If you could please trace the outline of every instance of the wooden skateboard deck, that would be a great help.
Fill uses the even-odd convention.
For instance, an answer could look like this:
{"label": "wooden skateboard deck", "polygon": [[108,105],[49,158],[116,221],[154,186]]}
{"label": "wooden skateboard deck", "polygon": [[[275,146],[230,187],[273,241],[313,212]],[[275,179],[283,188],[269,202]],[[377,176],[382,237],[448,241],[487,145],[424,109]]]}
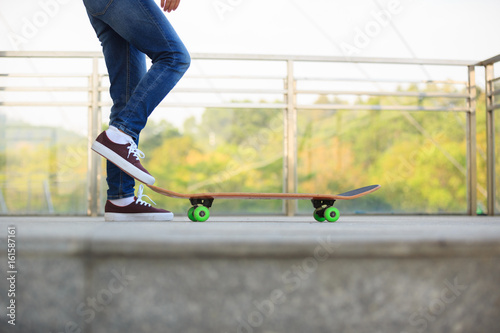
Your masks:
{"label": "wooden skateboard deck", "polygon": [[336,222],[340,215],[338,209],[332,206],[336,200],[351,200],[371,193],[379,189],[381,185],[371,185],[356,189],[336,195],[326,194],[285,193],[253,193],[231,192],[199,193],[179,193],[165,189],[152,185],[147,186],[157,193],[170,197],[175,198],[189,199],[192,205],[188,212],[188,216],[192,221],[199,222],[203,222],[207,220],[209,216],[209,208],[212,206],[214,199],[286,199],[290,200],[297,199],[302,199],[311,200],[315,209],[313,217],[318,221],[322,222],[326,220],[330,222]]}

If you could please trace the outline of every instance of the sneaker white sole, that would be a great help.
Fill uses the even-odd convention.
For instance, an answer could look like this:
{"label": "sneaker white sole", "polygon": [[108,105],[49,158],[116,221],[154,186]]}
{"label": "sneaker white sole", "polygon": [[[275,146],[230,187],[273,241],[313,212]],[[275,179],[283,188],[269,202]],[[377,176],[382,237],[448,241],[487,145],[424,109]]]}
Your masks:
{"label": "sneaker white sole", "polygon": [[92,145],[91,149],[111,162],[128,174],[132,177],[148,185],[153,185],[155,181],[155,178],[139,169],[135,167],[128,162],[119,155],[107,147],[100,143],[95,140]]}
{"label": "sneaker white sole", "polygon": [[160,222],[161,221],[170,221],[174,219],[174,214],[170,212],[171,213],[105,213],[104,216],[106,222],[137,222],[156,221]]}

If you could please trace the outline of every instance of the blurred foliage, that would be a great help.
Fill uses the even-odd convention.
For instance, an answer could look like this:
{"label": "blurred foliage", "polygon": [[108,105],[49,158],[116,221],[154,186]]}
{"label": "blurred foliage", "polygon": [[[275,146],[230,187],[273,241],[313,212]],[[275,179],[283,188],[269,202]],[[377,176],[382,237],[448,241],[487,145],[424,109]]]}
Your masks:
{"label": "blurred foliage", "polygon": [[[466,118],[464,112],[426,112],[355,110],[340,109],[347,101],[327,96],[318,96],[317,103],[336,105],[330,110],[319,109],[298,111],[298,192],[338,193],[370,184],[382,184],[382,189],[372,195],[353,201],[337,202],[342,212],[423,213],[464,213],[466,209]],[[207,108],[201,117],[186,119],[183,128],[177,128],[166,121],[149,122],[141,137],[140,148],[147,154],[143,164],[157,179],[156,185],[180,192],[283,192],[283,109],[229,109]],[[0,153],[0,181],[3,199],[9,213],[46,213],[48,209],[47,194],[49,194],[55,213],[68,214],[85,213],[86,199],[87,142],[84,137],[58,129],[50,129],[56,133],[57,140],[42,142],[17,142]],[[406,96],[389,97],[376,96],[357,99],[351,102],[357,105],[442,107],[446,106],[465,107],[464,99],[410,97]],[[484,96],[480,91],[477,102],[478,194],[479,208],[484,210],[486,181],[486,146]],[[232,213],[282,213],[282,202],[278,200],[219,200],[214,206],[213,211]],[[149,194],[158,205],[184,215],[190,205],[188,201],[163,197],[148,190]],[[448,85],[427,84],[424,92],[464,93]],[[313,211],[309,202],[299,201],[299,211],[308,214]],[[401,92],[423,92],[416,86],[396,89]]]}

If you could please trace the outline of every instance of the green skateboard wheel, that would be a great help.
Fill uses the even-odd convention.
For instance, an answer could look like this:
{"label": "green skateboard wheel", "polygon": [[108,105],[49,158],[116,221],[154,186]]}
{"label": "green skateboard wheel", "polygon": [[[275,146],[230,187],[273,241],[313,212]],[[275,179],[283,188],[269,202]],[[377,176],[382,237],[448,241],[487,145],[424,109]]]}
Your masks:
{"label": "green skateboard wheel", "polygon": [[329,207],[327,208],[326,208],[324,213],[325,219],[329,222],[335,222],[339,219],[340,215],[340,214],[339,210],[335,207]]}
{"label": "green skateboard wheel", "polygon": [[203,206],[199,206],[195,208],[193,214],[194,219],[199,222],[204,222],[208,219],[210,215],[209,210],[207,207]]}
{"label": "green skateboard wheel", "polygon": [[188,213],[188,217],[191,221],[196,222],[198,221],[194,218],[194,211],[196,207],[192,206],[194,207],[189,208]]}
{"label": "green skateboard wheel", "polygon": [[325,220],[324,214],[321,213],[322,209],[323,208],[319,208],[315,210],[313,215],[315,220],[319,222],[324,222]]}

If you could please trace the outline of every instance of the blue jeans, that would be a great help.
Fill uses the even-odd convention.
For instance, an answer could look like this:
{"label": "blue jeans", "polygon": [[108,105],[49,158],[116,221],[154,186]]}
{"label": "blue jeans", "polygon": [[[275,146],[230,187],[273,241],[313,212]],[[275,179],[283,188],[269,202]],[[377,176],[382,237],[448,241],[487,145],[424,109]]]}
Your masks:
{"label": "blue jeans", "polygon": [[[110,80],[110,94],[113,101],[109,123],[132,137],[138,145],[141,130],[146,126],[148,117],[157,106],[177,83],[189,67],[191,59],[187,50],[184,45],[158,5],[152,0],[83,0],[92,25],[102,45],[105,60]],[[108,161],[107,166],[108,199],[126,198],[134,195],[135,180],[113,164]],[[146,54],[152,61],[152,65],[147,72],[146,66]]]}

